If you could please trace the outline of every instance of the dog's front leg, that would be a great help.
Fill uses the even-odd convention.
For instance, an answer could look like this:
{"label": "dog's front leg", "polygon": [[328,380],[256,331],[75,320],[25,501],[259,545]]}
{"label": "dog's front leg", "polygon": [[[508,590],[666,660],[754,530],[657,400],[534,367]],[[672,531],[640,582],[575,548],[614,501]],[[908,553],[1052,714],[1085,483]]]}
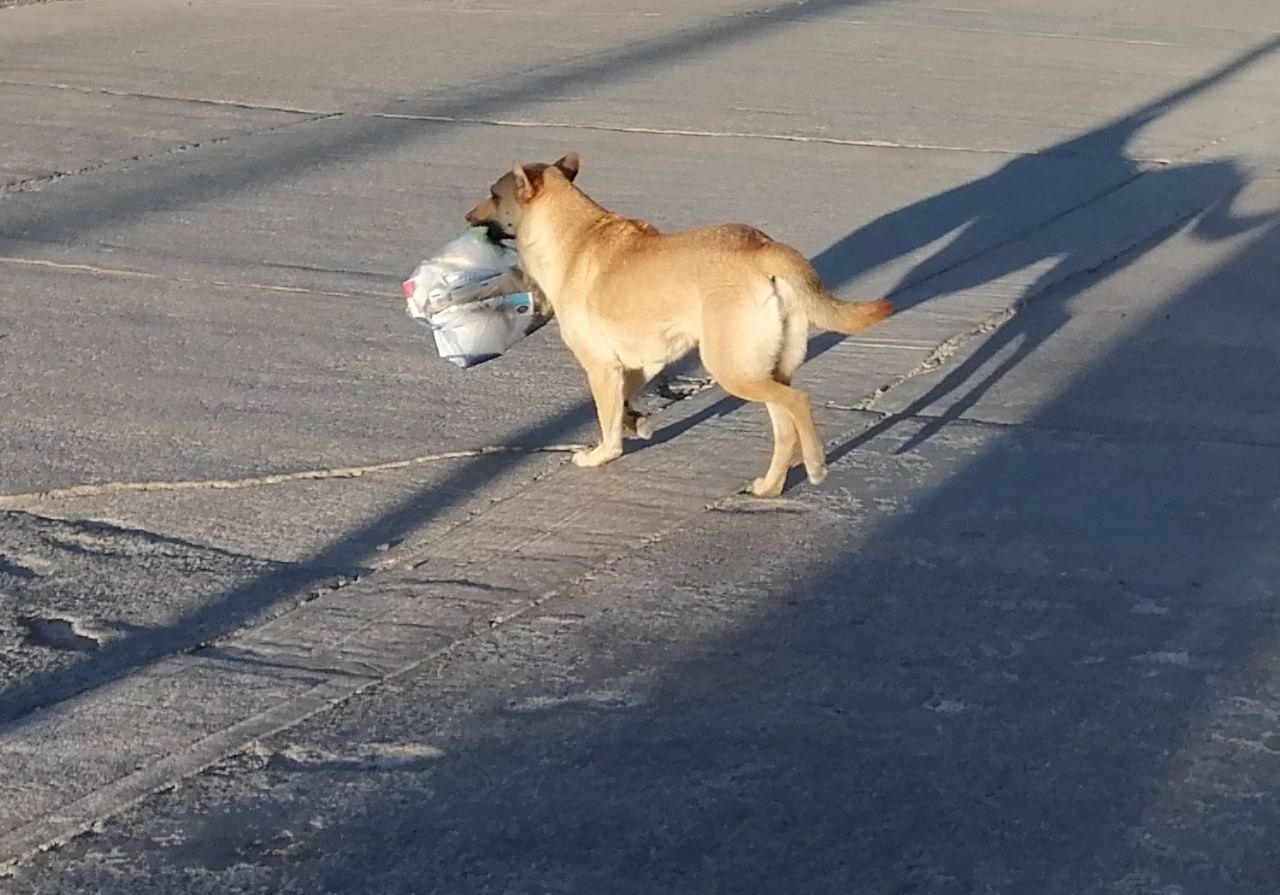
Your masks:
{"label": "dog's front leg", "polygon": [[578,451],[573,454],[573,460],[576,465],[584,467],[595,467],[616,459],[623,453],[622,441],[625,403],[623,368],[617,363],[588,367],[588,381],[597,412],[601,430],[601,443],[592,449]]}

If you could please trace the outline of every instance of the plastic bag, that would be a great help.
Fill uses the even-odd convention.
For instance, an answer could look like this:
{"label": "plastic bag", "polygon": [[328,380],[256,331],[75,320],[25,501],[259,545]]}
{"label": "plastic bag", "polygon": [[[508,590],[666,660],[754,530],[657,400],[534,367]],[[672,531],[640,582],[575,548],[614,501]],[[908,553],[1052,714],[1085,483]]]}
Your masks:
{"label": "plastic bag", "polygon": [[463,368],[471,367],[500,355],[514,344],[546,323],[549,317],[542,314],[524,276],[515,250],[490,240],[484,228],[473,228],[446,245],[433,257],[422,262],[403,286],[409,316],[433,334],[439,356]]}

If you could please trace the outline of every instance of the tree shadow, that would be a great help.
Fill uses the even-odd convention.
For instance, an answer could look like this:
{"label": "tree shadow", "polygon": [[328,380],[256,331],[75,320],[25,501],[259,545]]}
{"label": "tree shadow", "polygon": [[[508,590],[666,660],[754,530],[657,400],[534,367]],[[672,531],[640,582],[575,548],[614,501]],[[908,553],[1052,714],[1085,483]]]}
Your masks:
{"label": "tree shadow", "polygon": [[[976,265],[972,262],[1012,243],[1027,242],[1020,238],[1096,201],[1142,177],[1153,185],[1150,192],[1125,204],[1140,207],[1153,195],[1185,192],[1196,198],[1230,196],[1243,186],[1241,174],[1230,163],[1150,163],[1133,158],[1126,148],[1142,128],[1175,110],[1178,106],[1219,85],[1280,49],[1280,37],[1264,42],[1208,74],[1092,131],[1030,154],[1017,157],[992,174],[895,211],[857,229],[816,256],[812,262],[833,289],[872,269],[954,233],[954,240],[907,272],[889,294],[905,309],[937,297],[943,288],[952,291],[973,287],[1046,259],[1060,259],[1062,265],[1082,248],[1068,241],[1027,244],[1021,251],[1003,252]],[[1044,207],[1043,195],[1050,190],[1068,197],[1049,219],[1035,217]],[[1223,221],[1205,236],[1216,237],[1259,223],[1255,220],[1233,224]],[[1091,163],[1084,168],[1052,167],[1047,163],[1065,159],[1085,159]],[[1100,192],[1095,166],[1113,173]],[[965,271],[940,283],[938,277],[963,267]],[[1048,273],[1037,282],[1053,280]]]}
{"label": "tree shadow", "polygon": [[[1018,305],[1036,299],[1038,314],[1035,332],[1028,331],[1017,316],[997,329],[982,347],[901,414],[906,417],[969,385],[949,408],[901,449],[910,450],[950,421],[959,418],[1071,317],[1071,301],[1101,276],[1110,276],[1141,259],[1192,217],[1201,216],[1194,231],[1201,239],[1216,240],[1236,235],[1265,223],[1267,216],[1232,216],[1231,203],[1247,183],[1245,174],[1230,160],[1152,166],[1131,157],[1126,149],[1141,128],[1280,49],[1280,38],[1272,38],[1207,75],[1100,128],[1032,154],[1016,158],[992,174],[891,213],[849,234],[814,258],[815,267],[834,288],[879,265],[951,235],[949,244],[912,267],[888,293],[903,310],[954,292],[971,289],[1047,260],[1054,263],[1026,288]],[[1168,215],[1148,238],[1118,256],[1090,265],[1098,250],[1097,231],[1107,229],[1108,219],[1093,220],[1091,229],[1056,225],[1070,214],[1109,200],[1108,214],[1141,219],[1150,209]],[[1077,197],[1049,218],[1034,221],[1041,191],[1051,178],[1053,192]],[[1101,191],[1092,165],[1082,168],[1054,164],[1058,159],[1088,159],[1110,173]],[[830,348],[839,338],[824,335],[811,342],[810,358]],[[969,380],[998,356],[1002,360],[972,384]],[[1180,209],[1169,214],[1168,197],[1175,197]]]}
{"label": "tree shadow", "polygon": [[[992,388],[1070,320],[1072,302],[1095,285],[1129,266],[1189,222],[1185,217],[1151,239],[1100,268],[1075,275],[1056,286],[1049,275],[1040,278],[1049,283],[1043,301],[1036,301],[1031,312],[1018,312],[983,341],[978,349],[952,368],[920,396],[848,442],[833,448],[830,458],[833,462],[885,432],[902,420],[917,417],[941,401],[950,399],[950,403],[928,418],[914,434],[897,448],[899,453],[911,452],[948,424],[964,418]],[[1190,232],[1198,239],[1213,241],[1230,238],[1269,223],[1274,224],[1276,213],[1234,215],[1232,205],[1246,185],[1241,174],[1225,180],[1214,178],[1194,183],[1198,191],[1213,183],[1226,192],[1196,193],[1204,199],[1223,195],[1204,211],[1195,213]],[[1161,193],[1167,184],[1159,178],[1148,182],[1154,194]],[[1145,189],[1134,197],[1140,202]],[[1037,297],[1033,286],[1027,295]]]}

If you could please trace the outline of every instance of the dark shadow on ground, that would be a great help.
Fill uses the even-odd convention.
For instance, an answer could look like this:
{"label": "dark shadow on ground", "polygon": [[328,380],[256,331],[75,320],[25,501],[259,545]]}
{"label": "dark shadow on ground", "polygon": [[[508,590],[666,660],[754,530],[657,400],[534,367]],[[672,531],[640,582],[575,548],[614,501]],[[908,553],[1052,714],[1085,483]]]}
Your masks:
{"label": "dark shadow on ground", "polygon": [[[941,287],[954,291],[971,288],[1047,259],[1057,259],[1060,266],[1072,269],[1071,257],[1081,248],[1073,243],[1038,243],[1008,238],[1010,219],[1018,235],[1047,228],[1055,220],[1141,178],[1149,192],[1135,196],[1131,204],[1141,208],[1150,197],[1162,194],[1187,194],[1196,198],[1229,196],[1244,186],[1239,172],[1227,162],[1177,164],[1149,163],[1131,157],[1128,146],[1141,129],[1280,50],[1280,36],[1262,43],[1218,69],[1103,126],[1034,153],[1015,158],[989,176],[936,195],[886,215],[854,231],[812,259],[824,279],[836,287],[895,258],[952,234],[952,241],[907,272],[890,292],[903,309],[938,297]],[[1048,220],[1037,218],[1036,208],[1052,177],[1054,191],[1075,192],[1077,199]],[[1049,168],[1046,161],[1082,158],[1120,173],[1101,194],[1092,168]],[[993,249],[1026,242],[1024,251],[993,253]],[[1040,281],[1057,280],[1052,269]],[[1217,236],[1227,225],[1204,234]],[[1061,178],[1072,178],[1064,190]],[[942,282],[941,274],[954,274]],[[1040,291],[1034,284],[1027,292]]]}
{"label": "dark shadow on ground", "polygon": [[[333,584],[338,570],[353,570],[376,557],[378,545],[397,541],[466,499],[484,483],[529,462],[529,455],[512,453],[483,455],[460,462],[446,489],[436,486],[411,492],[392,509],[341,536],[300,564],[275,564],[271,570],[211,599],[197,612],[163,628],[137,629],[105,643],[94,653],[65,668],[22,678],[0,692],[0,722],[13,722],[37,708],[63,700],[84,689],[100,685],[148,661],[189,648],[269,614],[274,607],[284,606],[313,591]],[[511,433],[510,444],[535,446],[555,442],[595,417],[589,405],[581,403],[541,423]]]}
{"label": "dark shadow on ground", "polygon": [[[955,369],[907,412],[911,414],[964,387],[965,391],[935,423],[922,429],[902,450],[909,450],[948,422],[961,416],[1070,318],[1072,301],[1086,286],[1139,260],[1187,221],[1212,207],[1198,222],[1195,234],[1206,240],[1224,239],[1260,225],[1264,218],[1230,216],[1231,201],[1245,186],[1245,175],[1230,160],[1152,166],[1129,157],[1127,147],[1141,128],[1280,49],[1280,38],[1272,38],[1206,76],[1100,128],[1037,153],[1017,158],[990,175],[879,218],[823,251],[813,263],[834,287],[909,251],[953,234],[950,243],[908,271],[889,293],[901,309],[908,308],[950,293],[973,288],[1043,261],[1055,262],[1027,288],[1020,301],[1038,300],[1037,332],[1028,332],[1017,317],[1000,327],[971,358]],[[1123,190],[1123,201],[1108,209],[1109,214],[1141,220],[1147,209],[1160,209],[1176,196],[1183,209],[1147,239],[1100,267],[1086,264],[1092,246],[1071,228],[1055,228],[1054,223],[1074,211]],[[1049,177],[1079,177],[1079,204],[1025,228],[1020,222],[1033,218],[1037,195]],[[1101,194],[1091,168],[1049,167],[1045,162],[1064,158],[1086,158],[1122,172]],[[825,335],[811,342],[811,358],[835,344],[839,338]],[[1002,354],[1001,362],[972,383],[972,375]],[[1073,273],[1077,278],[1066,288],[1051,288]],[[1006,238],[1012,228],[1019,236]],[[1033,233],[1044,238],[1022,238]]]}

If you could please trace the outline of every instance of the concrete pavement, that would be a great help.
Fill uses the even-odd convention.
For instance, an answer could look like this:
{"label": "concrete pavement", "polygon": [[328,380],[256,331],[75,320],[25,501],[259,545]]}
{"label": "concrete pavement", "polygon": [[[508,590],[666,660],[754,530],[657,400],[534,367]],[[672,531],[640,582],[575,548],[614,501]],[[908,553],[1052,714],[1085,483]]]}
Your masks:
{"label": "concrete pavement", "polygon": [[[569,2],[517,10],[471,4],[49,4],[0,12],[0,95],[14,112],[0,135],[0,395],[2,857],[21,891],[1268,891],[1277,801],[1260,781],[1274,768],[1275,303],[1280,22],[1261,2],[1202,15],[1194,3],[1124,14],[1105,4],[1052,12],[816,1],[766,9],[731,3],[604,9]],[[747,219],[809,251],[830,284],[847,294],[893,294],[905,311],[859,340],[818,339],[805,374],[838,459],[832,483],[765,503],[732,496],[766,458],[764,416],[707,392],[661,409],[659,441],[594,476],[565,466],[559,446],[592,436],[578,373],[548,328],[503,359],[464,374],[432,359],[395,298],[396,279],[457,229],[456,216],[512,157],[549,158],[569,147],[584,153],[583,185],[605,203],[671,225]]]}

